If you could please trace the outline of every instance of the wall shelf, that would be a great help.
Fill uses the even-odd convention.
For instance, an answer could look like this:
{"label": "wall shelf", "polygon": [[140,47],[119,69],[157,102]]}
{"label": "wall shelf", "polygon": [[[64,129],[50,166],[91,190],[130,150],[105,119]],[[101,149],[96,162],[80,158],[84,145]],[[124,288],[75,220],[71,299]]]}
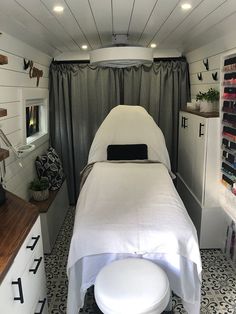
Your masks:
{"label": "wall shelf", "polygon": [[4,160],[9,157],[9,151],[5,149],[0,148],[0,162]]}
{"label": "wall shelf", "polygon": [[0,65],[3,65],[8,64],[8,57],[4,55],[1,55],[0,53]]}
{"label": "wall shelf", "polygon": [[[0,162],[4,160],[9,157],[9,151],[5,149],[0,148]],[[7,110],[3,108],[0,108],[0,117],[8,116],[7,115]]]}
{"label": "wall shelf", "polygon": [[7,115],[7,110],[2,108],[0,108],[0,117],[8,116]]}
{"label": "wall shelf", "polygon": [[222,88],[221,109],[222,107],[221,117],[222,131],[222,135],[221,170],[221,176],[222,182],[228,190],[232,192],[232,194],[236,195],[236,144],[236,87],[235,83],[236,79],[236,54],[228,54],[223,59],[223,63]]}

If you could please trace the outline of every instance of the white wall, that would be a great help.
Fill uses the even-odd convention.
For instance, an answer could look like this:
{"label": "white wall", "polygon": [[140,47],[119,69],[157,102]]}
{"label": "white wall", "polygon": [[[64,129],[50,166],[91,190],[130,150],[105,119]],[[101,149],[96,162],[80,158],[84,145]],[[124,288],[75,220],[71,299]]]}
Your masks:
{"label": "white wall", "polygon": [[[189,63],[190,74],[191,92],[192,98],[195,98],[196,94],[200,91],[207,91],[211,86],[219,90],[220,88],[220,81],[214,81],[212,77],[212,73],[218,72],[218,79],[220,76],[221,70],[220,68],[221,56],[227,52],[232,49],[236,49],[236,31],[229,35],[220,38],[204,46],[189,52],[186,55],[187,60]],[[209,71],[206,70],[202,62],[204,58],[208,58],[209,66]],[[202,72],[203,81],[199,81],[196,74]]]}
{"label": "white wall", "polygon": [[[222,37],[217,40],[210,43],[204,46],[189,52],[186,55],[188,61],[190,66],[190,70],[191,90],[192,98],[194,98],[198,91],[205,91],[211,87],[215,87],[216,89],[220,90],[220,76],[222,72],[221,65],[221,57],[226,54],[231,52],[231,50],[236,50],[236,31],[227,36]],[[236,221],[236,197],[223,186],[224,185],[219,184],[219,198],[221,206],[227,212],[230,217]],[[203,58],[208,58],[209,64],[209,71],[206,70],[202,62]],[[213,72],[218,72],[219,81],[215,82],[213,80],[211,74]],[[197,79],[197,73],[202,72],[203,80],[202,82]],[[218,143],[220,148],[221,143]]]}
{"label": "white wall", "polygon": [[[24,88],[32,88],[32,91],[39,89],[48,90],[48,79],[49,67],[51,60],[49,56],[22,42],[4,33],[0,37],[0,54],[8,56],[8,65],[0,65],[0,108],[6,108],[8,113],[6,117],[0,118],[0,126],[14,146],[16,146],[24,143],[23,127],[23,123],[25,123],[25,118],[23,115],[21,95]],[[20,167],[14,155],[10,151],[10,156],[6,160],[6,189],[25,199],[29,199],[29,192],[28,190],[29,182],[36,176],[34,164],[35,157],[45,151],[48,146],[48,140],[39,146],[21,161],[23,168]],[[25,71],[23,68],[23,61],[24,57],[28,60],[33,60],[34,66],[43,71],[43,76],[40,80],[39,87],[36,87],[36,78],[29,79],[29,70]],[[5,145],[0,141],[1,147]]]}

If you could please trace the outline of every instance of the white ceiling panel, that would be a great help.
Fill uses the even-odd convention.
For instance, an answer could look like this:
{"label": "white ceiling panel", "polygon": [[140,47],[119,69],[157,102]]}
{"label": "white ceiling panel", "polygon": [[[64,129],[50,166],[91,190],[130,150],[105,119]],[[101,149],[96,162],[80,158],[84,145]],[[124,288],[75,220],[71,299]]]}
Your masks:
{"label": "white ceiling panel", "polygon": [[208,15],[226,1],[227,0],[215,0],[213,1],[200,1],[198,5],[193,9],[190,12],[186,18],[176,27],[174,31],[160,41],[159,43],[163,45],[172,45],[177,46],[175,45],[181,44],[184,39],[184,38],[183,34],[187,34],[192,32],[190,31],[199,24],[201,20],[208,16]]}
{"label": "white ceiling panel", "polygon": [[94,18],[91,10],[89,1],[87,0],[65,0],[65,1],[70,8],[73,15],[76,20],[77,24],[80,28],[83,33],[86,40],[93,49],[101,46],[102,42],[101,42]]}
{"label": "white ceiling panel", "polygon": [[52,12],[48,10],[46,6],[41,1],[35,0],[17,0],[17,3],[20,4],[25,11],[40,23],[46,27],[52,36],[54,36],[56,41],[57,41],[57,45],[64,46],[67,51],[77,48],[77,44],[76,46],[75,43],[71,41],[71,37],[69,35],[60,24],[53,16]]}
{"label": "white ceiling panel", "polygon": [[[38,39],[42,41],[45,41],[46,45],[50,45],[52,48],[61,52],[68,50],[61,42],[58,46],[57,40],[53,36],[47,28],[47,27],[39,23],[34,17],[27,13],[23,7],[19,5],[16,1],[12,0],[1,0],[1,11],[4,15],[8,16],[9,21],[3,25],[3,28],[7,29],[8,27],[12,29],[10,25],[14,20],[15,24],[20,26],[22,30],[25,29],[25,36],[27,32],[31,33],[33,36],[35,41]],[[5,24],[9,24],[9,26],[5,26]],[[16,27],[16,31],[18,31],[17,29]]]}
{"label": "white ceiling panel", "polygon": [[[209,29],[216,26],[219,23],[231,16],[235,11],[236,13],[236,1],[234,0],[228,0],[223,3],[223,4],[219,6],[213,11],[204,18],[202,19],[200,23],[190,30],[192,31],[185,36],[184,37],[184,42],[187,42],[197,36],[200,35],[204,36]],[[227,29],[226,32],[227,34]]]}
{"label": "white ceiling panel", "polygon": [[143,31],[140,35],[139,38],[138,43],[143,46],[148,46],[148,45],[152,40],[155,36],[155,35],[161,28],[178,4],[180,2],[177,0],[159,0],[152,13],[152,14],[147,22]]}
{"label": "white ceiling panel", "polygon": [[168,18],[162,26],[155,35],[155,37],[151,40],[153,41],[160,45],[161,42],[167,38],[170,34],[174,32],[177,27],[184,21],[188,18],[191,13],[199,4],[203,2],[202,0],[191,0],[191,2],[190,2],[192,6],[191,10],[184,10],[180,7],[182,2],[180,2],[176,5],[175,10],[172,11]]}
{"label": "white ceiling panel", "polygon": [[138,41],[140,36],[145,28],[146,24],[151,16],[152,13],[156,6],[158,2],[158,0],[146,0],[145,3],[145,7],[143,4],[143,0],[136,0],[134,6],[133,13],[130,21],[129,32],[129,39],[131,43],[136,44],[137,44]]}
{"label": "white ceiling panel", "polygon": [[[200,34],[196,37],[194,37],[194,41],[192,40],[191,40],[184,42],[183,49],[184,53],[194,49],[199,48],[198,44],[199,40],[201,41],[202,45],[209,44],[209,42],[211,42],[210,38],[215,39],[220,38],[225,35],[226,32],[227,34],[228,35],[235,34],[235,30],[236,29],[231,26],[235,24],[236,18],[236,12],[233,12],[231,16],[226,19],[224,19],[219,23],[218,23],[213,27],[211,27],[206,33],[206,37],[201,34]],[[221,42],[221,51],[223,51],[228,48],[224,46],[228,43],[223,40]]]}
{"label": "white ceiling panel", "polygon": [[[55,0],[40,0],[47,8],[53,15],[55,19],[59,22],[66,32],[70,35],[71,39],[72,42],[77,46],[76,50],[80,50],[83,44],[87,44],[90,48],[91,49],[92,48],[88,42],[76,20],[73,15],[71,8],[67,5],[67,1],[61,0],[57,0],[55,3]],[[53,11],[53,7],[56,5],[60,5],[65,8],[64,9],[63,13],[57,13]]]}
{"label": "white ceiling panel", "polygon": [[[65,52],[72,53],[81,52],[82,45],[88,45],[88,51],[93,49],[112,45],[112,34],[128,34],[128,45],[140,45],[145,47],[155,41],[160,49],[167,48],[187,50],[191,47],[199,47],[207,42],[212,41],[234,29],[236,8],[236,0],[110,0],[0,0],[1,7],[0,16],[0,30],[10,34],[52,56]],[[183,11],[180,7],[183,1],[191,3],[193,7],[188,11]],[[61,5],[65,8],[61,14],[53,12],[54,5]]]}
{"label": "white ceiling panel", "polygon": [[113,0],[111,1],[112,5],[113,25],[113,33],[116,34],[127,34],[128,32],[129,24],[132,13],[133,6],[135,2],[135,0]]}
{"label": "white ceiling panel", "polygon": [[[9,34],[13,36],[31,46],[45,53],[50,56],[59,55],[62,51],[49,45],[44,41],[43,41],[39,38],[35,41],[35,35],[32,33],[28,32],[26,27],[24,25],[20,24],[15,20],[12,20],[10,24],[9,22],[9,16],[0,11],[0,30]],[[27,57],[26,53],[24,57]]]}
{"label": "white ceiling panel", "polygon": [[112,34],[112,7],[111,0],[98,0],[100,1],[94,0],[89,0],[90,6],[91,4],[91,9],[96,22],[97,27],[99,34],[100,39],[101,37],[102,46],[107,46],[111,44]]}

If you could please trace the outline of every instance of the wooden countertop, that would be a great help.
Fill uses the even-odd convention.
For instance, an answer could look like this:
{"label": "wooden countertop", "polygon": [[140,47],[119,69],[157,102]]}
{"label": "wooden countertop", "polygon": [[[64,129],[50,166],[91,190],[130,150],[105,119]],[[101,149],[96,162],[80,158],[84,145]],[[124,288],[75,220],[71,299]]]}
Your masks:
{"label": "wooden countertop", "polygon": [[216,112],[200,112],[199,110],[195,110],[189,109],[185,108],[187,109],[181,109],[180,111],[191,113],[193,114],[207,118],[215,117],[219,117],[219,113],[218,111]]}
{"label": "wooden countertop", "polygon": [[43,201],[35,201],[35,200],[31,198],[30,201],[30,203],[34,204],[38,209],[40,213],[46,213],[48,210],[50,206],[54,200],[59,190],[51,191],[50,189],[49,194],[49,195],[48,199],[47,199]]}
{"label": "wooden countertop", "polygon": [[6,202],[0,206],[0,284],[6,274],[19,250],[27,235],[32,227],[38,216],[38,209],[32,204],[27,202],[13,194],[9,192],[6,192]]}

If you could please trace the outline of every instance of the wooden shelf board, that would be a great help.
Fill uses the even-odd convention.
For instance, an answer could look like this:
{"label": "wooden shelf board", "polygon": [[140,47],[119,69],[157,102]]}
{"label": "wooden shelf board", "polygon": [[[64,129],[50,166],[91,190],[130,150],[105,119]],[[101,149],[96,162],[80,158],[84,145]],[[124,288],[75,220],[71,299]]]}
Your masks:
{"label": "wooden shelf board", "polygon": [[210,118],[219,117],[219,113],[218,111],[214,112],[216,111],[212,112],[200,112],[199,110],[195,110],[184,108],[186,109],[181,109],[181,111],[190,113],[200,116],[207,118]]}
{"label": "wooden shelf board", "polygon": [[0,117],[8,116],[7,115],[7,109],[0,108]]}
{"label": "wooden shelf board", "polygon": [[0,148],[0,162],[9,157],[9,151],[5,149]]}
{"label": "wooden shelf board", "polygon": [[28,233],[32,227],[38,216],[38,210],[34,205],[27,202],[13,194],[7,191],[6,192],[6,199],[5,203],[0,206],[0,233],[1,237],[0,246],[0,284],[14,260],[20,248]]}
{"label": "wooden shelf board", "polygon": [[1,55],[0,53],[0,65],[8,64],[8,57],[4,55]]}

